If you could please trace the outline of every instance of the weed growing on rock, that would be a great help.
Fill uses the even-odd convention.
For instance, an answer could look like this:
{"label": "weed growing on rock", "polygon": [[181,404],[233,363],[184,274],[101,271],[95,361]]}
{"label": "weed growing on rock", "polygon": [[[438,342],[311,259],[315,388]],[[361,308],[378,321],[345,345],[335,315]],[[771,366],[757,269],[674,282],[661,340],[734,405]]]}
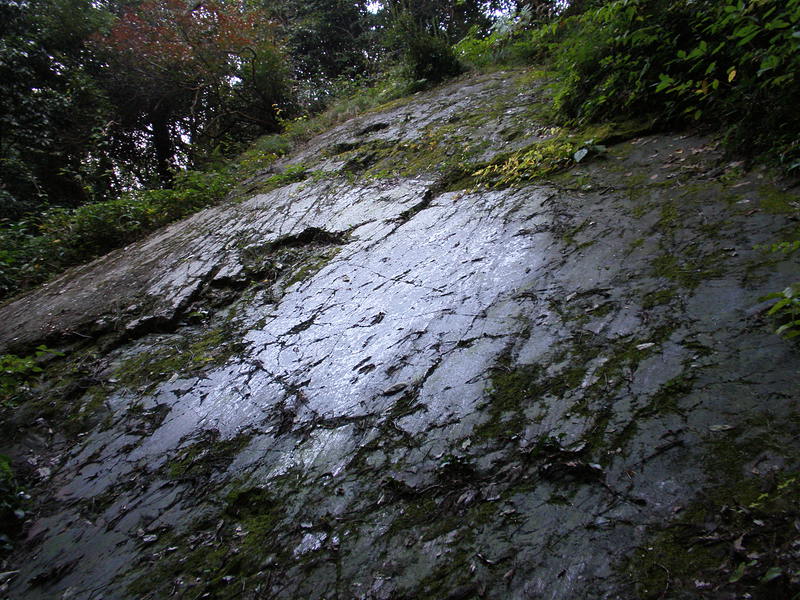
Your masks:
{"label": "weed growing on rock", "polygon": [[[800,337],[800,282],[787,286],[784,290],[766,295],[763,300],[776,300],[769,310],[768,315],[775,317],[779,324],[776,333],[789,339]],[[800,240],[776,243],[768,247],[760,247],[771,252],[787,255],[792,254],[800,250]]]}
{"label": "weed growing on rock", "polygon": [[43,368],[40,365],[43,359],[48,357],[63,356],[61,352],[51,349],[43,345],[39,345],[34,354],[29,356],[20,356],[12,354],[0,355],[0,406],[7,407],[12,407],[20,400],[27,385],[34,376],[43,372]]}
{"label": "weed growing on rock", "polygon": [[574,144],[563,140],[556,139],[536,144],[527,150],[516,152],[483,168],[476,171],[472,174],[478,185],[500,189],[517,185],[523,182],[533,180],[566,168],[573,164]]}

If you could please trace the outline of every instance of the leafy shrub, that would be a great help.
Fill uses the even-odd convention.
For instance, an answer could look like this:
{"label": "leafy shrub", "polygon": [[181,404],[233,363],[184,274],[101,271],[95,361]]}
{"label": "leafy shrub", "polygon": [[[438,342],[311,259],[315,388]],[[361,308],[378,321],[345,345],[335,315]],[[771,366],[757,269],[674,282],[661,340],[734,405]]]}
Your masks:
{"label": "leafy shrub", "polygon": [[483,38],[479,36],[478,27],[473,27],[469,35],[458,42],[453,48],[458,58],[467,64],[476,67],[484,67],[497,62],[493,53],[493,40],[489,37]]}
{"label": "leafy shrub", "polygon": [[410,82],[415,89],[421,89],[462,73],[464,69],[444,34],[436,26],[426,25],[417,21],[410,11],[405,10],[393,13],[393,24],[388,36],[389,44],[399,50],[401,72],[401,76]]}
{"label": "leafy shrub", "polygon": [[0,355],[0,406],[5,407],[15,405],[23,390],[33,376],[44,371],[40,365],[43,358],[64,355],[60,352],[40,345],[32,356],[19,356],[11,354]]}
{"label": "leafy shrub", "polygon": [[795,283],[778,293],[774,293],[767,296],[768,299],[777,299],[776,303],[772,306],[768,312],[769,315],[776,315],[782,323],[777,329],[776,333],[789,339],[800,336],[800,283]]}
{"label": "leafy shrub", "polygon": [[40,216],[38,223],[20,222],[0,231],[0,297],[5,297],[36,284],[69,267],[89,260],[140,238],[159,227],[193,213],[223,199],[232,188],[233,180],[228,168],[208,172],[186,171],[176,175],[174,189],[145,190],[130,192],[114,200],[85,205],[75,209],[54,208]]}
{"label": "leafy shrub", "polygon": [[648,109],[647,103],[651,95],[651,80],[660,67],[674,52],[674,44],[664,32],[671,10],[665,6],[653,11],[648,22],[644,25],[645,4],[654,4],[645,0],[617,0],[600,8],[566,20],[561,27],[559,39],[553,47],[553,59],[558,78],[555,100],[557,108],[564,117],[578,121],[590,121],[616,116],[621,112],[631,112]]}
{"label": "leafy shrub", "polygon": [[479,27],[473,27],[467,36],[458,42],[454,47],[457,56],[467,64],[477,67],[483,67],[493,64],[517,64],[529,62],[543,58],[547,43],[555,30],[553,25],[545,25],[533,28],[533,15],[530,5],[525,5],[519,11],[500,16],[493,24],[488,36],[481,38]]}
{"label": "leafy shrub", "polygon": [[724,129],[730,148],[755,154],[767,152],[788,170],[800,168],[800,115],[793,105],[800,91],[800,0],[617,0],[558,23],[559,39],[552,47],[553,63],[558,76],[556,104],[561,116],[570,121],[590,121],[644,113],[658,114],[662,123],[672,124],[701,121],[704,126]]}
{"label": "leafy shrub", "polygon": [[5,355],[0,355],[0,403],[4,406],[10,405],[19,394],[20,388],[31,375],[42,372],[42,368],[37,365],[36,358],[32,356],[22,357],[15,355],[7,354]]}
{"label": "leafy shrub", "polygon": [[404,73],[407,78],[416,83],[421,87],[438,83],[463,72],[463,68],[453,50],[444,37],[426,32],[421,30],[408,33],[403,58]]}

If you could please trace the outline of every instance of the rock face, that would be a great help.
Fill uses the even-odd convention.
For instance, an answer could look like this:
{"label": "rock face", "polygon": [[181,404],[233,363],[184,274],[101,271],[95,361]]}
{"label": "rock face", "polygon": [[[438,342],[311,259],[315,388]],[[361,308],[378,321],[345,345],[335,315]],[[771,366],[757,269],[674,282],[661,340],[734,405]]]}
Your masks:
{"label": "rock face", "polygon": [[[362,116],[319,136],[279,166],[307,168],[307,179],[212,208],[70,273],[0,309],[0,346],[18,352],[44,341],[67,354],[56,367],[72,374],[72,385],[42,387],[40,403],[16,411],[16,436],[5,451],[39,469],[38,514],[11,565],[18,573],[6,585],[8,598],[649,598],[697,584],[685,573],[662,573],[658,565],[669,563],[660,530],[689,514],[702,529],[701,510],[765,477],[777,479],[797,468],[800,354],[775,335],[760,297],[799,278],[800,270],[789,258],[753,249],[790,231],[796,193],[776,191],[762,175],[726,170],[708,141],[680,134],[638,137],[609,146],[608,152],[548,178],[529,178],[504,189],[475,186],[474,169],[558,135],[540,120],[543,88],[526,72],[506,72],[469,79]],[[735,597],[734,584],[707,596]]]}

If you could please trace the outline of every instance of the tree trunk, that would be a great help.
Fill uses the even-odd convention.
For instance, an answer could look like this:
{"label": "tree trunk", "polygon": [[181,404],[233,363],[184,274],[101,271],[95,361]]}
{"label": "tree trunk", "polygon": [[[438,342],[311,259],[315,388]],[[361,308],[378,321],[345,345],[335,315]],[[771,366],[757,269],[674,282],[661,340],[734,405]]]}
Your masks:
{"label": "tree trunk", "polygon": [[159,180],[163,187],[171,187],[173,179],[173,163],[174,153],[171,141],[166,111],[158,107],[151,112],[150,118],[152,130],[153,144],[156,160],[156,167]]}

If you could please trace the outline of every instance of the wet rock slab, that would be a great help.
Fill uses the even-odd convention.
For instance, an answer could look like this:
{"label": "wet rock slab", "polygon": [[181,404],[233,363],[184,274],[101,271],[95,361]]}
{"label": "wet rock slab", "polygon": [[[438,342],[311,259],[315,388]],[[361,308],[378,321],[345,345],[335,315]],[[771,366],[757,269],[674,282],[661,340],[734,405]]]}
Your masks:
{"label": "wet rock slab", "polygon": [[[106,404],[107,417],[78,441],[48,479],[49,498],[19,555],[9,598],[631,598],[636,592],[622,564],[648,537],[647,527],[673,520],[702,490],[724,482],[720,464],[741,474],[797,467],[798,353],[774,334],[759,297],[800,274],[796,264],[754,250],[792,224],[785,215],[766,211],[757,175],[722,183],[710,177],[714,152],[697,152],[706,162],[667,161],[703,148],[703,139],[662,135],[615,146],[607,156],[551,180],[508,189],[444,191],[436,172],[412,177],[354,181],[334,176],[294,184],[203,213],[79,270],[1,309],[0,337],[7,348],[78,335],[111,336],[106,377],[114,383]],[[308,156],[335,143],[364,144],[364,136],[395,136],[399,111],[410,133],[494,98],[495,77],[448,96],[436,92],[389,111],[364,117],[308,144]],[[230,351],[218,355],[198,342],[212,325],[227,333]],[[154,363],[150,358],[172,345],[210,361]],[[732,462],[718,450],[766,439],[765,450]],[[140,363],[153,368],[148,380],[129,377]]]}

